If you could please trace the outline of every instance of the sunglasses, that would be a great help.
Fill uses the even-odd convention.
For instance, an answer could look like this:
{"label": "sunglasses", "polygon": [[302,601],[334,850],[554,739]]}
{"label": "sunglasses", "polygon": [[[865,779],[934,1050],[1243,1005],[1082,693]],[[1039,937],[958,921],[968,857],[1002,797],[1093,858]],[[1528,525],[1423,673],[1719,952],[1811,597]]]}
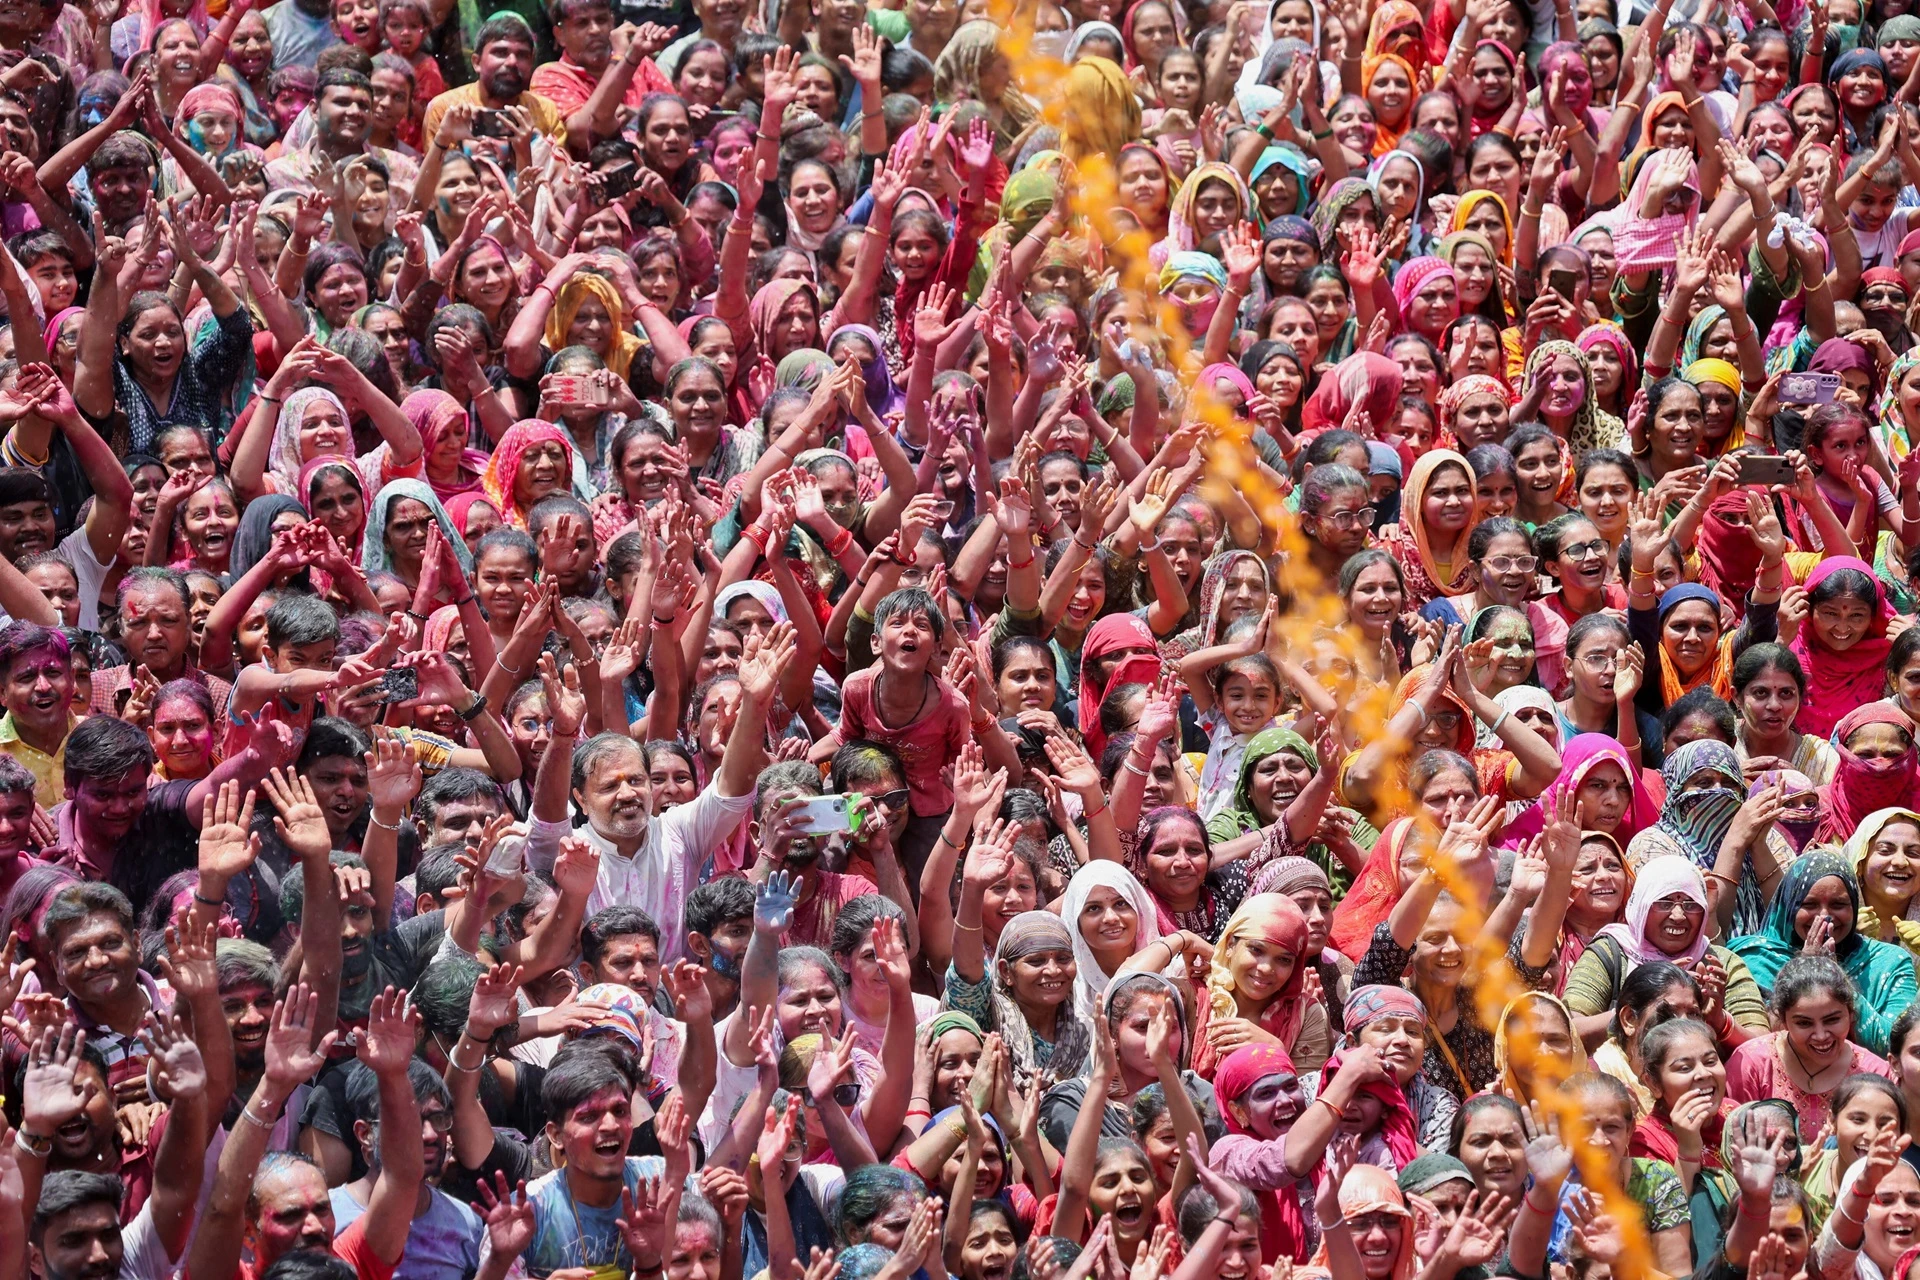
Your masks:
{"label": "sunglasses", "polygon": [[911,793],[909,788],[900,788],[879,794],[873,798],[875,804],[893,811],[897,812],[903,809],[909,804]]}
{"label": "sunglasses", "polygon": [[843,1109],[850,1109],[858,1103],[860,1095],[860,1087],[857,1083],[849,1082],[836,1085],[832,1091],[832,1096],[836,1104]]}

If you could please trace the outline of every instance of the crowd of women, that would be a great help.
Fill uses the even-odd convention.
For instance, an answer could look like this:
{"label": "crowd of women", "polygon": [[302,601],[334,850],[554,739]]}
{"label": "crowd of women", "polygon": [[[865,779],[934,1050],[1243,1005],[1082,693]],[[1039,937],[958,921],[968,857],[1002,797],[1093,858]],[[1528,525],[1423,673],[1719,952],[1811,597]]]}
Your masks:
{"label": "crowd of women", "polygon": [[[1659,1276],[1910,1280],[1920,1241],[1920,20],[1903,0],[874,0],[514,0],[487,16],[465,0],[17,0],[0,7],[0,609],[0,750],[32,775],[33,812],[0,825],[7,919],[41,971],[6,1021],[9,1069],[60,1019],[112,1039],[41,919],[66,871],[119,886],[142,921],[153,1009],[171,1000],[169,911],[220,907],[284,989],[299,980],[300,879],[262,812],[227,899],[201,896],[220,849],[137,872],[101,833],[134,835],[280,753],[319,793],[340,867],[349,981],[373,968],[425,1010],[415,1093],[471,1100],[478,1040],[488,1119],[531,1151],[516,1164],[456,1139],[441,1186],[467,1217],[418,1214],[396,1272],[340,1219],[335,1259],[279,1257],[264,1217],[245,1239],[264,1277],[602,1274],[768,1280],[1203,1280]],[[623,1219],[610,1259],[588,1257],[570,1084],[619,1023],[634,1151],[686,1174],[670,1249]],[[103,719],[143,728],[153,792],[103,799]],[[375,1177],[349,1126],[325,1172],[338,1209]],[[39,1236],[69,1202],[27,1206],[37,1275],[77,1277]],[[651,1198],[633,1159],[610,1174],[637,1224]],[[446,941],[403,952],[401,921],[441,912]],[[331,1112],[311,1107],[272,1144],[304,1150]],[[498,1038],[504,989],[535,1047]],[[447,806],[485,802],[463,835]]]}

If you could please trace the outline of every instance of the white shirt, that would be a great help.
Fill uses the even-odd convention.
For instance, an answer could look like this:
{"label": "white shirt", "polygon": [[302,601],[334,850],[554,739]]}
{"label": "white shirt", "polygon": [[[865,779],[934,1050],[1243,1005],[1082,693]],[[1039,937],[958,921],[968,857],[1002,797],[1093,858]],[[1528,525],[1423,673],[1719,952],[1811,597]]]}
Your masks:
{"label": "white shirt", "polygon": [[695,882],[700,865],[736,828],[753,807],[754,795],[723,796],[711,785],[700,792],[693,801],[650,818],[642,844],[632,858],[621,857],[613,843],[589,825],[578,828],[534,818],[530,821],[527,849],[529,864],[535,871],[550,872],[562,837],[572,835],[585,840],[601,854],[596,882],[586,905],[587,916],[614,904],[637,906],[646,912],[661,929],[661,960],[668,964],[685,956],[684,903]]}

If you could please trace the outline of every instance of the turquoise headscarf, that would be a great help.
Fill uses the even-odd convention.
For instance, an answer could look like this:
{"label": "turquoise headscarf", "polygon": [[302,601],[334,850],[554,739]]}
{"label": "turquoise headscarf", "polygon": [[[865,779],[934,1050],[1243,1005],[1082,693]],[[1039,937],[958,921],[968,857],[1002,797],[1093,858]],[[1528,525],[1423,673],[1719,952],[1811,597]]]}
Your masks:
{"label": "turquoise headscarf", "polygon": [[1157,279],[1159,291],[1164,294],[1180,279],[1190,277],[1200,279],[1212,284],[1224,293],[1228,286],[1228,276],[1222,263],[1211,255],[1197,251],[1186,250],[1169,253]]}
{"label": "turquoise headscarf", "polygon": [[[1848,857],[1828,849],[1811,849],[1789,864],[1758,933],[1733,939],[1728,947],[1743,959],[1762,991],[1770,993],[1784,964],[1800,954],[1804,943],[1794,919],[1815,884],[1832,877],[1844,884],[1857,923],[1861,900],[1858,882]],[[1912,1003],[1919,989],[1912,957],[1904,948],[1862,936],[1856,927],[1834,947],[1834,955],[1856,987],[1854,1040],[1873,1053],[1884,1055],[1888,1052],[1892,1019]]]}
{"label": "turquoise headscarf", "polygon": [[1683,369],[1702,358],[1702,348],[1706,337],[1717,323],[1727,315],[1726,309],[1716,304],[1706,306],[1697,314],[1686,330],[1681,349],[1681,358],[1678,367]]}
{"label": "turquoise headscarf", "polygon": [[385,533],[392,505],[400,499],[409,498],[420,502],[428,508],[465,573],[471,576],[473,563],[465,538],[458,530],[444,505],[424,481],[398,478],[381,488],[370,505],[363,542],[362,567],[365,572],[392,571],[392,559],[385,541]]}

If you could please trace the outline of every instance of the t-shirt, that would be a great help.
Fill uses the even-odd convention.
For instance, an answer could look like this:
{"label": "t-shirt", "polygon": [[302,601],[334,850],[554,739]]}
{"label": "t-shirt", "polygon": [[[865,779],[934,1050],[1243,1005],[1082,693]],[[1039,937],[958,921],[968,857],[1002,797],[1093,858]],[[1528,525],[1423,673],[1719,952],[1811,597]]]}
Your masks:
{"label": "t-shirt", "polygon": [[[358,1280],[393,1280],[394,1265],[382,1261],[374,1255],[366,1240],[363,1223],[358,1222],[334,1238],[332,1249],[334,1256],[352,1266]],[[259,1273],[251,1262],[242,1261],[237,1273],[238,1280],[259,1280]]]}
{"label": "t-shirt", "polygon": [[263,15],[273,46],[275,67],[297,65],[311,68],[316,65],[319,54],[326,49],[342,42],[329,17],[325,15],[317,17],[306,14],[297,3],[280,3],[266,10]]}
{"label": "t-shirt", "polygon": [[115,851],[94,851],[96,855],[112,855],[111,866],[101,866],[83,853],[75,833],[72,802],[63,802],[50,812],[57,829],[59,854],[52,860],[91,880],[107,880],[128,897],[137,916],[162,883],[173,874],[196,866],[199,830],[188,813],[188,796],[197,783],[182,779],[148,787],[143,810]]}
{"label": "t-shirt", "polygon": [[955,688],[935,675],[935,686],[923,709],[911,723],[897,729],[882,723],[875,705],[874,684],[882,669],[876,665],[850,675],[843,686],[842,712],[837,734],[842,743],[863,739],[887,744],[901,757],[911,793],[911,810],[916,817],[940,816],[953,808],[954,795],[940,773],[971,740],[970,704]]}
{"label": "t-shirt", "polygon": [[[571,1193],[564,1168],[535,1179],[526,1191],[535,1213],[534,1239],[518,1260],[528,1275],[541,1278],[566,1267],[585,1267],[595,1272],[595,1280],[626,1280],[635,1262],[625,1245],[619,1223],[620,1202],[602,1208],[578,1202]],[[664,1160],[652,1157],[628,1157],[625,1162],[624,1185],[636,1191],[643,1178],[658,1177],[664,1172]],[[490,1254],[490,1240],[480,1253],[483,1263]]]}
{"label": "t-shirt", "polygon": [[[395,1280],[467,1280],[479,1267],[479,1248],[485,1225],[472,1209],[436,1189],[432,1191],[427,1211],[413,1219],[401,1261],[394,1271]],[[337,1237],[353,1226],[368,1210],[343,1185],[330,1191]]]}
{"label": "t-shirt", "polygon": [[119,1274],[120,1280],[170,1280],[177,1260],[170,1259],[156,1229],[150,1204],[142,1207],[138,1214],[122,1230],[123,1259]]}

